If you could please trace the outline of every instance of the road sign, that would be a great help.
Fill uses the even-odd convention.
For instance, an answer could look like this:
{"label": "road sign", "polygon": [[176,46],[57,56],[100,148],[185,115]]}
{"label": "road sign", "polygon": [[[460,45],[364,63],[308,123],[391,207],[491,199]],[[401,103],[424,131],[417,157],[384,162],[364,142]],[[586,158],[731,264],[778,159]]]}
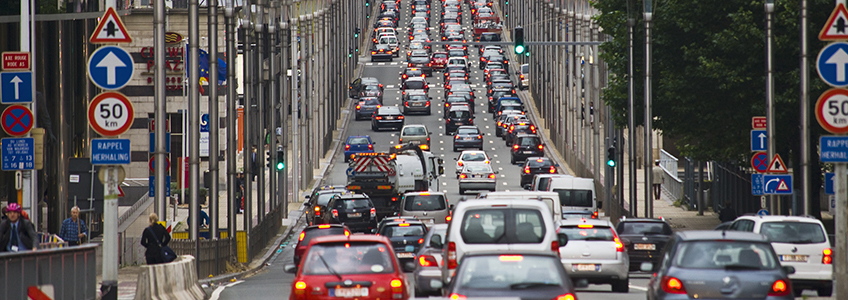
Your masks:
{"label": "road sign", "polygon": [[105,92],[96,96],[89,105],[88,110],[88,122],[94,131],[104,136],[116,136],[125,132],[131,127],[134,117],[134,112],[132,104],[125,95],[115,92]]}
{"label": "road sign", "polygon": [[124,167],[119,165],[117,166],[102,166],[98,167],[97,176],[101,183],[105,184],[106,182],[106,169],[109,168],[114,168],[117,174],[117,180],[115,180],[119,183],[123,182],[126,178],[126,171]]}
{"label": "road sign", "polygon": [[31,71],[17,71],[13,72],[0,72],[0,103],[6,104],[27,103],[33,102],[33,80]]}
{"label": "road sign", "polygon": [[[149,152],[154,153],[156,144],[155,141],[155,133],[151,132],[150,134],[149,132]],[[171,133],[166,131],[165,136],[165,151],[169,153],[171,149],[170,147],[171,145]]]}
{"label": "road sign", "polygon": [[0,157],[2,157],[2,171],[17,170],[30,170],[34,169],[34,138],[3,138],[0,142],[2,145],[2,151],[0,151]]}
{"label": "road sign", "polygon": [[835,173],[825,173],[824,181],[825,185],[825,193],[831,195],[835,194],[835,188],[834,190],[835,182]]}
{"label": "road sign", "polygon": [[818,122],[825,130],[835,134],[841,134],[848,133],[848,90],[839,88],[841,89],[831,89],[823,93],[817,100],[815,110],[815,115]]}
{"label": "road sign", "polygon": [[122,21],[113,8],[109,7],[101,18],[89,41],[94,44],[109,43],[131,43],[132,39]]}
{"label": "road sign", "polygon": [[767,151],[768,139],[766,130],[751,130],[750,136],[751,140],[751,151]]}
{"label": "road sign", "polygon": [[821,79],[833,87],[845,87],[848,83],[848,79],[846,65],[848,65],[848,43],[842,42],[835,42],[827,45],[819,52],[817,59],[817,71]]}
{"label": "road sign", "polygon": [[116,46],[104,46],[96,50],[90,57],[87,68],[89,77],[94,84],[103,89],[110,90],[117,90],[122,88],[128,84],[134,72],[134,63],[132,58],[128,52],[121,48]]}
{"label": "road sign", "polygon": [[762,116],[754,116],[756,117],[752,117],[752,129],[766,129],[767,127],[767,121],[766,117]]}
{"label": "road sign", "polygon": [[350,177],[355,176],[355,172],[356,173],[354,169],[352,168],[348,168],[346,171],[347,176]]}
{"label": "road sign", "polygon": [[2,52],[2,70],[30,70],[30,52]]}
{"label": "road sign", "polygon": [[91,165],[113,165],[130,164],[130,139],[91,139]]}
{"label": "road sign", "polygon": [[761,174],[751,174],[751,179],[752,195],[764,195],[763,186],[763,175]]}
{"label": "road sign", "polygon": [[[151,156],[149,160],[149,169],[151,172],[155,172],[155,156]],[[165,160],[165,169],[167,173],[169,169],[170,171],[170,160],[166,155]]]}
{"label": "road sign", "polygon": [[766,172],[768,169],[769,164],[768,161],[768,157],[766,152],[757,152],[752,156],[751,163],[753,169],[760,173]]}
{"label": "road sign", "polygon": [[772,173],[788,173],[788,171],[782,159],[779,155],[780,154],[775,154],[770,165],[769,166],[767,172]]}
{"label": "road sign", "polygon": [[201,115],[200,128],[200,132],[209,132],[209,114],[203,114]]}
{"label": "road sign", "polygon": [[765,209],[762,209],[758,210],[756,214],[759,216],[765,216],[769,215],[769,211]]}
{"label": "road sign", "polygon": [[834,9],[827,21],[819,33],[819,38],[821,41],[844,40],[848,40],[848,12],[843,4],[839,3]]}
{"label": "road sign", "polygon": [[848,136],[820,136],[820,160],[823,162],[848,162]]}
{"label": "road sign", "polygon": [[[150,197],[154,197],[155,195],[155,176],[149,176],[149,192],[148,196]],[[170,197],[171,195],[171,190],[170,185],[171,179],[169,175],[165,175],[165,197]]]}
{"label": "road sign", "polygon": [[34,118],[32,112],[26,106],[18,105],[11,105],[4,110],[0,116],[0,125],[6,133],[12,136],[23,136],[30,132],[33,126]]}
{"label": "road sign", "polygon": [[774,194],[778,195],[785,194],[792,194],[792,174],[784,175],[772,175],[764,174],[763,177],[763,190],[764,194]]}

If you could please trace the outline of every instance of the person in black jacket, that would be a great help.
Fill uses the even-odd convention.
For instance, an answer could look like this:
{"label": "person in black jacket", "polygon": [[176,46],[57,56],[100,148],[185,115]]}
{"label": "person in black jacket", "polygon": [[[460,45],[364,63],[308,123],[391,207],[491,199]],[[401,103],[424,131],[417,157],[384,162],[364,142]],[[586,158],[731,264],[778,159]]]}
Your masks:
{"label": "person in black jacket", "polygon": [[720,210],[719,214],[719,218],[721,222],[727,222],[735,220],[738,216],[737,212],[732,208],[732,204],[730,201],[726,201],[724,206],[725,207]]}
{"label": "person in black jacket", "polygon": [[146,227],[142,234],[141,245],[146,246],[145,256],[147,264],[155,264],[164,263],[164,260],[161,255],[161,246],[167,246],[171,238],[165,227],[158,223],[158,215],[152,212],[149,216],[149,220],[150,226]]}
{"label": "person in black jacket", "polygon": [[22,210],[21,206],[16,203],[10,203],[7,209],[7,219],[0,223],[0,252],[8,251],[13,252],[32,250],[36,250],[36,242],[38,238],[33,224],[28,220],[21,216]]}

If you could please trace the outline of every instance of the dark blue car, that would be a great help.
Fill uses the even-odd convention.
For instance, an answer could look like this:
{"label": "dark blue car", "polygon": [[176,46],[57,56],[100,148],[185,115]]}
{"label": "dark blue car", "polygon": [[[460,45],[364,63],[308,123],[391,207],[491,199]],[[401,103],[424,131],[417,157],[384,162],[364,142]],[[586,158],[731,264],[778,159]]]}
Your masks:
{"label": "dark blue car", "polygon": [[344,154],[345,162],[348,162],[353,154],[358,153],[374,152],[374,145],[369,135],[365,135],[363,136],[349,136],[346,142]]}

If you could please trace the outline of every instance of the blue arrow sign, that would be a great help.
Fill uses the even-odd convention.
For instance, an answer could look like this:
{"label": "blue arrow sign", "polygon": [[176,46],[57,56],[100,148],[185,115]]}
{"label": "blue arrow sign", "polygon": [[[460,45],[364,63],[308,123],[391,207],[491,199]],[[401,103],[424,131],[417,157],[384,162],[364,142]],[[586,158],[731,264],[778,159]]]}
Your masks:
{"label": "blue arrow sign", "polygon": [[130,139],[92,139],[91,144],[91,165],[111,165],[130,164]]}
{"label": "blue arrow sign", "polygon": [[348,168],[346,171],[347,176],[352,177],[350,176],[355,176],[355,170],[351,168]]}
{"label": "blue arrow sign", "polygon": [[[149,192],[148,196],[151,197],[155,197],[155,176],[149,176]],[[171,196],[171,192],[170,183],[171,180],[169,175],[165,175],[165,197],[169,197]]]}
{"label": "blue arrow sign", "polygon": [[33,95],[32,91],[33,87],[32,71],[21,71],[19,72],[0,72],[0,103],[4,104],[27,103],[33,102]]}
{"label": "blue arrow sign", "polygon": [[820,160],[823,162],[848,162],[848,136],[820,136]]}
{"label": "blue arrow sign", "polygon": [[843,87],[848,86],[848,62],[848,43],[842,42],[835,42],[828,45],[820,51],[817,60],[817,70],[820,78],[828,84],[834,87]]}
{"label": "blue arrow sign", "polygon": [[768,139],[766,130],[752,130],[750,135],[751,139],[751,151],[767,151]]}
{"label": "blue arrow sign", "polygon": [[786,175],[763,175],[763,190],[764,194],[783,195],[788,194],[792,194],[792,174]]}
{"label": "blue arrow sign", "polygon": [[30,170],[34,169],[34,138],[3,138],[0,142],[2,145],[2,151],[0,151],[0,156],[2,159],[2,171],[17,170]]}
{"label": "blue arrow sign", "polygon": [[751,174],[752,195],[764,195],[763,186],[763,174]]}
{"label": "blue arrow sign", "polygon": [[761,209],[755,213],[759,216],[765,216],[769,215],[769,211],[765,209]]}
{"label": "blue arrow sign", "polygon": [[120,47],[114,46],[105,46],[96,50],[89,59],[87,68],[89,77],[94,84],[103,89],[110,90],[117,90],[122,88],[127,85],[132,77],[134,70],[134,63],[129,53]]}
{"label": "blue arrow sign", "polygon": [[825,180],[824,178],[825,184],[825,193],[831,195],[835,194],[834,186],[835,184],[835,173],[825,173]]}

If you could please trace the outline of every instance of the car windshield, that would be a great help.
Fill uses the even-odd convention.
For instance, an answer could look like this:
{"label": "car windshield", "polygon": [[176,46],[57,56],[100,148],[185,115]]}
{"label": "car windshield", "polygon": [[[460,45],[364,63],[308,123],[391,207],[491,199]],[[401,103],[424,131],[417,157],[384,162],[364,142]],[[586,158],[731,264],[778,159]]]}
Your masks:
{"label": "car windshield", "polygon": [[666,223],[656,222],[623,222],[621,229],[620,234],[633,234],[637,235],[658,234],[670,235],[672,232],[671,228]]}
{"label": "car windshield", "polygon": [[395,258],[391,256],[391,252],[383,243],[365,242],[351,242],[347,243],[324,243],[312,245],[309,250],[303,264],[303,274],[310,275],[351,274],[382,274],[394,272],[394,262]]}
{"label": "car windshield", "polygon": [[581,224],[580,226],[576,225],[562,226],[557,232],[567,234],[569,241],[579,240],[592,241],[614,241],[614,234],[611,227],[605,226],[593,226],[589,224]]}
{"label": "car windshield", "polygon": [[521,137],[520,140],[518,144],[522,146],[532,146],[539,145],[541,142],[539,138],[537,137]]}
{"label": "car windshield", "polygon": [[338,202],[338,206],[342,206],[346,210],[357,209],[368,208],[373,207],[368,199],[345,199],[347,200],[340,201]]}
{"label": "car windshield", "polygon": [[428,96],[422,95],[410,95],[407,100],[414,101],[425,101],[429,100]]}
{"label": "car windshield", "polygon": [[466,118],[470,117],[470,112],[465,110],[453,110],[455,111],[450,111],[449,116],[449,118]]}
{"label": "car windshield", "polygon": [[470,256],[464,259],[456,278],[457,285],[462,288],[491,290],[498,289],[518,290],[544,286],[564,286],[564,278],[559,268],[561,264],[556,258],[541,256],[519,255],[487,255],[485,256]]}
{"label": "car windshield", "polygon": [[405,197],[404,210],[409,211],[429,211],[442,210],[446,209],[446,203],[445,199],[443,195],[409,195]]}
{"label": "car windshield", "polygon": [[461,56],[459,57],[465,56],[465,53],[461,50],[453,50],[449,52],[450,57],[451,56]]}
{"label": "car windshield", "polygon": [[591,190],[580,190],[562,189],[554,188],[552,191],[559,193],[560,203],[563,206],[592,207],[592,199],[593,195]]}
{"label": "car windshield", "polygon": [[337,235],[344,234],[345,232],[344,227],[331,227],[327,228],[312,228],[304,232],[303,239],[299,240],[299,245],[308,245],[309,241],[313,238],[322,236]]}
{"label": "car windshield", "polygon": [[360,101],[360,105],[366,105],[370,106],[377,105],[381,104],[378,102],[380,101],[375,98],[368,98],[368,99]]}
{"label": "car windshield", "polygon": [[447,54],[443,53],[437,53],[433,55],[433,59],[434,58],[444,59],[448,57]]}
{"label": "car windshield", "polygon": [[536,159],[534,160],[530,160],[528,164],[529,167],[548,167],[553,165],[553,164],[550,160],[546,159]]}
{"label": "car windshield", "polygon": [[334,196],[339,194],[341,193],[321,193],[323,194],[319,194],[316,203],[316,205],[325,206],[329,203],[330,199]]}
{"label": "car windshield", "polygon": [[351,137],[350,139],[349,137],[348,144],[351,145],[365,145],[370,144],[368,138],[362,137]]}
{"label": "car windshield", "polygon": [[459,135],[477,135],[479,134],[479,130],[476,128],[459,128],[456,134]]}
{"label": "car windshield", "polygon": [[408,60],[412,63],[425,63],[429,62],[429,58],[427,57],[417,56],[413,56]]}
{"label": "car windshield", "polygon": [[416,224],[403,223],[398,225],[385,226],[379,235],[385,236],[390,238],[393,237],[418,236],[423,236],[426,232],[424,225]]}
{"label": "car windshield", "polygon": [[760,232],[766,236],[771,242],[800,244],[817,243],[821,243],[825,242],[825,236],[822,228],[818,223],[796,222],[763,222]]}
{"label": "car windshield", "polygon": [[415,126],[413,127],[405,127],[403,130],[402,135],[405,136],[422,136],[427,135],[427,130],[423,127]]}
{"label": "car windshield", "polygon": [[529,65],[522,65],[521,68],[521,72],[522,74],[526,74],[529,73]]}
{"label": "car windshield", "polygon": [[462,156],[461,160],[464,161],[478,161],[482,162],[487,160],[486,155],[482,153],[476,152],[478,153],[467,153]]}
{"label": "car windshield", "polygon": [[424,73],[423,72],[423,71],[419,69],[409,69],[404,73],[408,76],[419,76]]}
{"label": "car windshield", "polygon": [[673,261],[674,265],[681,268],[702,269],[743,269],[764,270],[775,269],[778,265],[777,260],[770,244],[756,242],[715,240],[713,241],[694,241],[681,243],[677,248]]}
{"label": "car windshield", "polygon": [[488,173],[492,172],[491,168],[487,165],[483,164],[468,164],[470,165],[466,165],[464,171],[463,169],[463,173]]}
{"label": "car windshield", "polygon": [[424,81],[406,81],[404,84],[406,89],[424,89],[425,83]]}
{"label": "car windshield", "polygon": [[379,91],[380,89],[381,88],[377,85],[368,85],[364,87],[364,90],[369,91]]}

